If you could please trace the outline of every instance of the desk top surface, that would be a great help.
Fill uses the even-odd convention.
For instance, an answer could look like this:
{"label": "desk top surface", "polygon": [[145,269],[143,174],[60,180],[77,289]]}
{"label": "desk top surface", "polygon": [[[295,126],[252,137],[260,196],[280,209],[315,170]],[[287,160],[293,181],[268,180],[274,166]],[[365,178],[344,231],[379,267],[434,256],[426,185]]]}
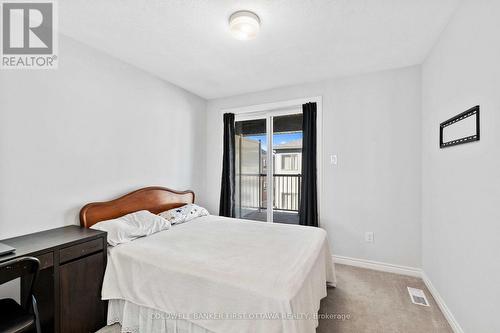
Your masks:
{"label": "desk top surface", "polygon": [[48,230],[11,238],[2,240],[0,242],[15,248],[17,250],[12,253],[0,256],[0,262],[24,256],[37,254],[72,245],[81,242],[101,237],[105,237],[106,233],[98,230],[89,229],[74,225],[67,226]]}

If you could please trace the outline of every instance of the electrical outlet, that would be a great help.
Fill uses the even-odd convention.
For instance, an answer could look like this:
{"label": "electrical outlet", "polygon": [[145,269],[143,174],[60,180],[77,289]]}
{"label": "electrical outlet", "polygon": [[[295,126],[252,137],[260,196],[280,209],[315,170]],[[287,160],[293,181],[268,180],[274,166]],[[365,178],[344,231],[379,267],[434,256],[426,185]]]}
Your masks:
{"label": "electrical outlet", "polygon": [[334,155],[330,155],[330,164],[335,165],[337,165],[337,155],[333,154]]}
{"label": "electrical outlet", "polygon": [[374,241],[374,232],[365,232],[365,242],[369,243],[373,243]]}

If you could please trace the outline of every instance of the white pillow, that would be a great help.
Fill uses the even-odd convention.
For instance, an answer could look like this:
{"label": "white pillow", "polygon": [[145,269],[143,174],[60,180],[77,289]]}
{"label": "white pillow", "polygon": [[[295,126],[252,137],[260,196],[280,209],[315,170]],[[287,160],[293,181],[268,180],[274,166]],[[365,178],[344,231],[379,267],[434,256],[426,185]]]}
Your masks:
{"label": "white pillow", "polygon": [[195,204],[187,204],[187,205],[160,213],[159,215],[169,221],[173,225],[183,223],[191,220],[198,217],[205,216],[209,215],[209,212],[204,208]]}
{"label": "white pillow", "polygon": [[108,220],[100,222],[90,227],[92,229],[99,230],[107,232],[107,241],[111,246],[115,246],[119,244],[129,242],[139,237],[147,236],[160,231],[165,230],[170,228],[170,222],[162,217],[145,210],[131,213],[116,219]]}

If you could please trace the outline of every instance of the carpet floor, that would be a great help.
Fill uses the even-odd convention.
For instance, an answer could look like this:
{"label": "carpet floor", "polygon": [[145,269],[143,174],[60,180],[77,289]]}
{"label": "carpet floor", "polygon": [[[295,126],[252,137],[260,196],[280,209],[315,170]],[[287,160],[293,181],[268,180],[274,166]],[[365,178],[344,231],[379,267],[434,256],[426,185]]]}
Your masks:
{"label": "carpet floor", "polygon": [[[382,272],[343,265],[336,265],[338,288],[328,288],[328,296],[322,300],[319,313],[325,315],[325,319],[321,319],[316,333],[453,333],[449,325],[421,279],[417,278]],[[412,304],[406,287],[423,289],[430,304],[428,307]],[[118,324],[101,329],[98,333],[120,333],[120,328]]]}
{"label": "carpet floor", "polygon": [[[338,284],[338,288],[330,288],[327,297],[322,300],[319,313],[343,315],[336,319],[322,319],[316,333],[432,333],[453,333],[449,325],[432,296],[421,279],[417,278],[342,265],[336,265]],[[412,304],[406,287],[423,289],[430,304],[429,307]]]}

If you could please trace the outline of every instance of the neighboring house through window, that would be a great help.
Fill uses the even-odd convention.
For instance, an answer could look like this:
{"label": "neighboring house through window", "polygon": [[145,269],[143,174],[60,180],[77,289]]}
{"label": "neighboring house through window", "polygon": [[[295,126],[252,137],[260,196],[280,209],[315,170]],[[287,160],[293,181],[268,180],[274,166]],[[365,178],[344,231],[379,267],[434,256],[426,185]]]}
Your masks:
{"label": "neighboring house through window", "polygon": [[281,165],[282,170],[289,171],[298,171],[298,155],[296,154],[283,154],[281,158],[282,166]]}

